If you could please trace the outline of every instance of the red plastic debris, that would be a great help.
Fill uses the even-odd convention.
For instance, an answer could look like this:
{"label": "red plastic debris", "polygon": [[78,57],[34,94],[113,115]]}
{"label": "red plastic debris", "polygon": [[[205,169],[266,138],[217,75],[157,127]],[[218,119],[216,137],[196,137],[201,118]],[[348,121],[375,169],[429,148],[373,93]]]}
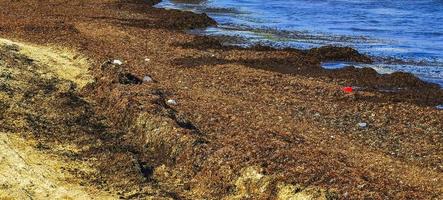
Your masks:
{"label": "red plastic debris", "polygon": [[341,89],[343,90],[341,91],[344,91],[346,93],[352,93],[353,92],[353,88],[351,87],[345,87]]}

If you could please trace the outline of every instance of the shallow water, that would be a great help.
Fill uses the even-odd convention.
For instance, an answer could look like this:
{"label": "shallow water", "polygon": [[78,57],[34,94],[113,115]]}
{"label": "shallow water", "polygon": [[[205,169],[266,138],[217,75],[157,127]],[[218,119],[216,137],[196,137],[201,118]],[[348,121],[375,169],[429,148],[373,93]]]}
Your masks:
{"label": "shallow water", "polygon": [[[243,45],[262,44],[277,47],[291,47],[304,49],[326,45],[349,46],[374,57],[378,61],[372,65],[357,65],[361,67],[369,66],[382,73],[390,73],[396,71],[410,72],[425,80],[443,85],[443,0],[419,0],[397,1],[371,0],[259,0],[165,0],[157,7],[175,8],[200,12],[205,12],[219,23],[219,27],[211,27],[204,30],[193,30],[194,33],[210,35],[224,35],[240,37],[245,39],[238,41],[232,45]],[[326,63],[324,67],[331,67],[334,63]]]}

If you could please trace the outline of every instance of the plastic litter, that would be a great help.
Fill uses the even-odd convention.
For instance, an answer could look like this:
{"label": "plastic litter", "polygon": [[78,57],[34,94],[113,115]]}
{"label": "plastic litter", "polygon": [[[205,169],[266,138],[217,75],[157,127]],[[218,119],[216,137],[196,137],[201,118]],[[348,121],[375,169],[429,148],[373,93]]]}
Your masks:
{"label": "plastic litter", "polygon": [[439,110],[443,110],[443,105],[440,105],[436,106],[436,109]]}
{"label": "plastic litter", "polygon": [[170,99],[165,102],[169,105],[177,105],[177,102],[175,100],[171,99]]}
{"label": "plastic litter", "polygon": [[151,60],[149,58],[145,58],[145,60],[143,61],[149,62]]}
{"label": "plastic litter", "polygon": [[118,60],[114,60],[113,59],[112,64],[117,65],[121,65],[124,63],[122,61]]}
{"label": "plastic litter", "polygon": [[353,91],[353,87],[346,87],[342,88],[342,92],[343,91],[346,93],[352,93]]}
{"label": "plastic litter", "polygon": [[363,122],[359,123],[358,122],[358,127],[361,128],[367,128],[368,124]]}
{"label": "plastic litter", "polygon": [[152,82],[153,80],[150,76],[146,76],[143,78],[143,82]]}

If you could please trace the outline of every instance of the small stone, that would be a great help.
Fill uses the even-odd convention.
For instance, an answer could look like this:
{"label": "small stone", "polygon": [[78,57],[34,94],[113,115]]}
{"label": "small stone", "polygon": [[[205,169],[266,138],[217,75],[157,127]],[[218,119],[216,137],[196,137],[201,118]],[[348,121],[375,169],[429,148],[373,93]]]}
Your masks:
{"label": "small stone", "polygon": [[124,63],[122,61],[118,60],[114,60],[113,59],[112,64],[117,65],[121,65]]}
{"label": "small stone", "polygon": [[143,78],[143,82],[152,82],[153,80],[150,76],[146,76]]}
{"label": "small stone", "polygon": [[367,128],[368,124],[363,122],[359,123],[358,122],[358,127],[363,128]]}
{"label": "small stone", "polygon": [[171,99],[170,99],[165,102],[169,105],[177,105],[177,102],[175,100]]}

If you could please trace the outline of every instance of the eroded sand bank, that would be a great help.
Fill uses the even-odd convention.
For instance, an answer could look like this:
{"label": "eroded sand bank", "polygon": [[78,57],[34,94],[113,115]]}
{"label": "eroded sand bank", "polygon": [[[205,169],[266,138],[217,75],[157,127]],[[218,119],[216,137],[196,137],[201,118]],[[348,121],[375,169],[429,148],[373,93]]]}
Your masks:
{"label": "eroded sand bank", "polygon": [[[53,48],[14,42],[0,38],[0,105],[1,109],[0,120],[2,128],[0,132],[0,199],[107,199],[113,197],[109,194],[90,187],[80,186],[80,180],[72,175],[69,170],[89,171],[94,170],[85,162],[70,159],[62,155],[77,151],[77,147],[65,144],[53,145],[50,150],[42,143],[30,135],[28,131],[38,131],[40,130],[28,130],[34,128],[32,117],[48,117],[48,115],[58,115],[58,119],[64,117],[61,112],[51,112],[51,102],[58,100],[56,95],[73,88],[69,87],[76,85],[80,88],[93,79],[88,73],[88,63],[80,56],[65,49]],[[46,128],[40,131],[51,131]],[[44,93],[42,94],[30,94],[32,93]],[[64,134],[60,132],[55,134]]]}

